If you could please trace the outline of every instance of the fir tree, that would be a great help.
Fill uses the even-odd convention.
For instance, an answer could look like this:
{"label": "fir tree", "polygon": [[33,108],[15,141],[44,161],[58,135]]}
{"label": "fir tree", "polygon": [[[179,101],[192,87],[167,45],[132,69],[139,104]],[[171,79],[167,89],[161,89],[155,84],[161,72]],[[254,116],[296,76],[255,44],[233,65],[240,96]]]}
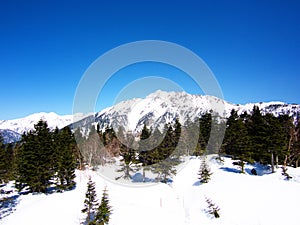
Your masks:
{"label": "fir tree", "polygon": [[5,148],[4,141],[1,135],[0,136],[0,184],[4,182],[7,182],[8,165],[7,161],[6,152]]}
{"label": "fir tree", "polygon": [[225,149],[225,153],[229,155],[232,155],[234,159],[238,159],[239,161],[238,162],[234,162],[234,165],[238,165],[240,168],[241,173],[244,173],[244,168],[245,162],[252,162],[251,153],[249,150],[250,140],[247,129],[246,125],[242,118],[240,118],[235,110],[232,110],[231,113],[230,117],[228,118],[224,141],[223,144],[223,148]]}
{"label": "fir tree", "polygon": [[142,166],[143,180],[144,183],[145,181],[145,171],[149,169],[148,166],[152,164],[151,159],[152,151],[149,150],[149,144],[147,139],[151,136],[151,132],[150,131],[146,126],[145,123],[141,133],[139,145],[139,155],[138,159]]}
{"label": "fir tree", "polygon": [[19,190],[28,185],[31,192],[47,192],[47,188],[51,185],[51,180],[53,177],[55,172],[54,157],[53,139],[47,124],[47,122],[41,120],[36,124],[34,126],[35,130],[22,135],[22,139],[21,141],[22,145],[18,152],[17,166],[18,166],[17,170],[18,175],[17,180]]}
{"label": "fir tree", "polygon": [[268,151],[268,134],[267,125],[265,120],[260,111],[259,107],[255,106],[254,105],[252,113],[247,122],[247,128],[249,135],[251,145],[250,146],[253,157],[254,160],[261,163],[265,164],[271,161],[268,159],[270,159]]}
{"label": "fir tree", "polygon": [[206,162],[206,158],[204,156],[201,162],[201,165],[198,173],[200,182],[203,183],[208,183],[212,174],[210,171],[210,170]]}
{"label": "fir tree", "polygon": [[157,163],[152,166],[152,172],[158,174],[156,180],[161,182],[164,183],[168,183],[170,177],[171,177],[174,175],[176,175],[176,170],[174,167],[178,164],[172,160],[173,159],[167,158]]}
{"label": "fir tree", "polygon": [[128,134],[128,135],[121,137],[124,140],[122,141],[126,144],[120,144],[120,154],[118,154],[122,157],[121,162],[120,168],[116,171],[119,172],[123,173],[122,174],[121,176],[114,178],[117,180],[121,178],[128,180],[132,178],[132,177],[131,173],[135,171],[135,167],[137,162],[136,157],[136,151],[130,147],[132,142],[134,141],[134,137],[132,135]]}
{"label": "fir tree", "polygon": [[220,208],[213,203],[211,199],[207,198],[206,197],[206,201],[208,205],[207,213],[208,211],[208,213],[216,218],[219,218],[220,217],[219,210],[220,212]]}
{"label": "fir tree", "polygon": [[95,189],[95,184],[91,179],[91,177],[89,177],[89,180],[87,184],[87,190],[85,196],[84,205],[84,209],[82,209],[82,213],[85,213],[86,215],[85,224],[90,224],[94,219],[95,213],[98,206],[97,197],[97,195]]}
{"label": "fir tree", "polygon": [[125,179],[126,180],[130,180],[132,177],[131,173],[135,171],[135,151],[132,149],[126,146],[122,146],[121,149],[120,156],[122,157],[120,167],[117,171],[117,172],[121,172],[122,174],[121,176],[114,178],[117,180],[121,178]]}
{"label": "fir tree", "polygon": [[108,224],[109,220],[110,220],[110,216],[112,212],[112,209],[110,205],[109,204],[109,200],[108,195],[106,187],[103,192],[103,193],[102,197],[101,202],[97,210],[97,212],[94,220],[92,224],[99,225],[103,225]]}
{"label": "fir tree", "polygon": [[60,131],[56,130],[54,133],[55,151],[56,172],[57,182],[57,186],[60,191],[73,189],[75,185],[76,184],[74,180],[75,178],[75,167],[76,169],[75,152],[76,144],[74,138],[74,137],[69,127],[65,127]]}
{"label": "fir tree", "polygon": [[166,134],[162,142],[155,149],[152,154],[153,158],[155,159],[156,163],[151,166],[151,168],[152,172],[157,174],[157,181],[161,181],[162,182],[167,183],[169,178],[176,174],[176,170],[175,167],[180,161],[179,155],[178,155],[176,151],[175,152],[180,136],[181,130],[181,126],[178,120],[176,120],[175,123],[175,129],[173,130],[172,126],[165,126],[165,134]]}

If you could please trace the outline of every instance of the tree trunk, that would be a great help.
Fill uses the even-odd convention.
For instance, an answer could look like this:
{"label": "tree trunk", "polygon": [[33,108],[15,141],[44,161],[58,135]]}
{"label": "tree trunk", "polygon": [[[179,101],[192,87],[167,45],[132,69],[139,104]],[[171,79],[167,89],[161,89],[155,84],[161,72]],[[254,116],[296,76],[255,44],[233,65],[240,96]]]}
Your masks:
{"label": "tree trunk", "polygon": [[145,169],[143,167],[143,182],[145,182]]}
{"label": "tree trunk", "polygon": [[275,171],[274,166],[274,154],[272,150],[271,152],[271,165],[272,173],[276,172]]}
{"label": "tree trunk", "polygon": [[278,158],[278,154],[276,154],[276,161],[275,159],[276,163],[276,169],[278,169],[278,163],[279,159]]}
{"label": "tree trunk", "polygon": [[287,165],[288,156],[286,155],[285,154],[284,165],[283,164],[284,169],[285,169]]}

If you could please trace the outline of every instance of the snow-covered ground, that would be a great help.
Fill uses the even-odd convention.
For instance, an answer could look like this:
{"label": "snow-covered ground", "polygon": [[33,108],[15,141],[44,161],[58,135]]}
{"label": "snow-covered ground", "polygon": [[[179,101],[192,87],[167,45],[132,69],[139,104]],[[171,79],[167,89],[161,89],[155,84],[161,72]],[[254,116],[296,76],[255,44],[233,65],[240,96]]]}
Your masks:
{"label": "snow-covered ground", "polygon": [[[174,178],[171,184],[160,184],[144,187],[132,187],[119,185],[105,180],[95,172],[89,171],[77,171],[77,186],[75,190],[62,193],[32,195],[32,194],[16,196],[17,204],[11,214],[0,220],[1,225],[32,225],[49,224],[79,225],[84,217],[81,213],[89,175],[96,184],[98,199],[102,197],[102,190],[107,186],[111,206],[114,208],[109,225],[154,225],[164,225],[168,224],[177,225],[217,225],[280,225],[285,224],[294,225],[299,224],[300,180],[300,169],[288,168],[288,173],[294,178],[289,181],[284,180],[279,168],[275,174],[270,174],[266,168],[258,165],[246,165],[246,174],[239,174],[236,167],[232,165],[232,159],[226,158],[223,164],[216,161],[213,156],[209,156],[208,161],[213,173],[211,181],[207,184],[200,184],[197,175],[201,162],[199,158],[191,158],[186,165]],[[206,211],[207,207],[206,196],[220,207],[220,218],[216,219],[209,216]],[[258,176],[251,175],[249,171],[254,167],[258,170]]]}

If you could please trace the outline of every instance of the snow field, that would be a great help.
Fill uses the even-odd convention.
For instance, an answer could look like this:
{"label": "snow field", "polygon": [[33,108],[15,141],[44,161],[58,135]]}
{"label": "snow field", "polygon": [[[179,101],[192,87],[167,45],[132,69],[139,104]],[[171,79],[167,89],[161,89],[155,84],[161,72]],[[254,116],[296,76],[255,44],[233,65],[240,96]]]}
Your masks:
{"label": "snow field", "polygon": [[[76,171],[77,186],[75,190],[62,193],[29,195],[21,195],[15,211],[10,215],[0,220],[1,225],[32,225],[49,224],[79,225],[85,216],[81,213],[88,179],[89,175],[96,184],[97,196],[100,202],[103,189],[107,186],[109,198],[113,211],[109,225],[133,225],[137,224],[150,225],[164,225],[168,224],[183,225],[275,225],[289,224],[294,225],[299,223],[298,219],[300,196],[300,168],[288,168],[288,173],[294,178],[287,182],[281,174],[281,169],[277,169],[277,173],[271,174],[263,167],[258,165],[246,165],[246,174],[239,174],[231,159],[226,158],[223,164],[218,163],[213,156],[209,156],[207,160],[213,174],[209,183],[200,185],[197,174],[202,160],[198,158],[191,158],[183,169],[178,172],[170,185],[160,184],[144,187],[133,187],[116,184],[105,180],[94,171]],[[220,218],[216,219],[206,213],[207,206],[206,197],[220,207]],[[254,166],[260,176],[252,176],[249,172]]]}

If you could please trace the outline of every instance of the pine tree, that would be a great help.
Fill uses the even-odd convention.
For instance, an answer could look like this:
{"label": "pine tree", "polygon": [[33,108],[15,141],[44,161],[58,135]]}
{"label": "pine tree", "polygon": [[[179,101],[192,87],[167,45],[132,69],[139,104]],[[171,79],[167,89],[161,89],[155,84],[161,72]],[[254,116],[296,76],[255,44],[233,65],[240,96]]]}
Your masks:
{"label": "pine tree", "polygon": [[157,174],[157,176],[156,180],[161,182],[166,183],[168,182],[169,178],[176,174],[176,170],[175,167],[180,161],[179,155],[178,155],[176,151],[175,152],[180,136],[181,130],[181,126],[178,120],[176,120],[175,123],[175,129],[173,130],[172,126],[165,126],[165,136],[162,142],[155,149],[152,154],[152,156],[154,159],[155,163],[151,167],[152,172],[156,174]]}
{"label": "pine tree", "polygon": [[56,167],[57,187],[60,191],[69,190],[75,187],[75,170],[76,166],[75,155],[75,151],[76,145],[74,137],[69,127],[65,127],[60,131],[56,130],[54,133],[55,156]]}
{"label": "pine tree", "polygon": [[122,138],[122,143],[119,143],[120,151],[119,156],[123,157],[120,161],[120,166],[117,170],[117,172],[123,173],[120,176],[115,178],[117,180],[121,178],[125,179],[126,180],[130,180],[132,177],[131,173],[135,172],[136,168],[137,161],[136,150],[132,148],[131,147],[134,141],[134,136],[130,133],[124,134],[123,132],[119,132],[118,136],[121,140]]}
{"label": "pine tree", "polygon": [[7,164],[6,154],[5,149],[4,141],[1,135],[0,136],[0,184],[7,181],[7,176],[6,176],[8,171]]}
{"label": "pine tree", "polygon": [[135,163],[136,161],[135,156],[136,158],[135,150],[129,147],[122,144],[121,146],[120,155],[122,157],[120,167],[117,171],[117,172],[121,172],[122,174],[121,176],[114,178],[117,180],[121,178],[125,179],[126,180],[130,180],[132,177],[131,173],[135,171]]}
{"label": "pine tree", "polygon": [[[276,165],[278,165],[278,161],[280,157],[282,160],[287,153],[288,148],[287,147],[288,139],[286,135],[285,130],[281,123],[279,118],[277,118],[272,114],[266,114],[265,117],[264,116],[267,126],[267,136],[266,143],[267,141],[268,152],[271,157],[268,158],[272,160],[267,160],[271,163],[272,171],[273,172],[274,172],[275,162],[276,161]],[[275,159],[276,156],[276,160]]]}
{"label": "pine tree", "polygon": [[208,213],[216,218],[219,218],[220,217],[219,210],[220,212],[220,208],[213,203],[211,199],[207,198],[206,197],[206,201],[208,205],[208,209],[207,211]]}
{"label": "pine tree", "polygon": [[103,192],[103,193],[102,197],[101,202],[97,210],[97,212],[94,220],[92,224],[99,225],[103,225],[108,224],[109,220],[110,220],[110,216],[112,213],[112,209],[110,205],[109,204],[109,200],[108,195],[106,187]]}
{"label": "pine tree", "polygon": [[46,121],[41,120],[36,124],[34,126],[34,131],[30,131],[26,134],[22,134],[22,139],[21,141],[22,145],[18,152],[17,159],[18,170],[17,185],[20,190],[28,185],[31,192],[47,192],[47,188],[51,185],[51,180],[53,177],[55,172],[54,157],[53,139],[51,133],[49,129]]}
{"label": "pine tree", "polygon": [[84,209],[82,209],[82,213],[86,213],[85,225],[86,224],[90,224],[94,219],[95,213],[98,206],[97,197],[97,195],[95,189],[95,184],[91,179],[91,177],[90,176],[87,185],[87,190],[85,196],[84,205]]}
{"label": "pine tree", "polygon": [[142,167],[143,178],[143,182],[145,182],[145,171],[150,169],[148,167],[151,163],[152,165],[151,159],[152,151],[148,149],[149,147],[149,140],[147,140],[151,135],[151,134],[150,130],[146,127],[146,125],[145,123],[141,133],[139,145],[139,154],[138,161],[141,163]]}
{"label": "pine tree", "polygon": [[250,142],[250,140],[246,125],[242,118],[240,118],[235,110],[232,110],[227,122],[227,126],[223,143],[223,148],[225,149],[225,153],[229,155],[232,155],[234,159],[238,159],[239,161],[238,162],[234,162],[234,165],[238,165],[240,168],[241,173],[244,173],[244,168],[245,162],[252,162],[251,153],[249,148]]}
{"label": "pine tree", "polygon": [[247,128],[249,135],[251,145],[249,147],[251,148],[251,152],[254,160],[261,163],[265,164],[269,162],[268,144],[267,140],[268,138],[268,133],[266,121],[262,115],[258,106],[254,106],[253,109],[252,113],[247,122]]}
{"label": "pine tree", "polygon": [[210,171],[210,170],[206,162],[206,157],[203,157],[202,159],[200,168],[198,173],[200,182],[203,183],[208,183],[212,174]]}

